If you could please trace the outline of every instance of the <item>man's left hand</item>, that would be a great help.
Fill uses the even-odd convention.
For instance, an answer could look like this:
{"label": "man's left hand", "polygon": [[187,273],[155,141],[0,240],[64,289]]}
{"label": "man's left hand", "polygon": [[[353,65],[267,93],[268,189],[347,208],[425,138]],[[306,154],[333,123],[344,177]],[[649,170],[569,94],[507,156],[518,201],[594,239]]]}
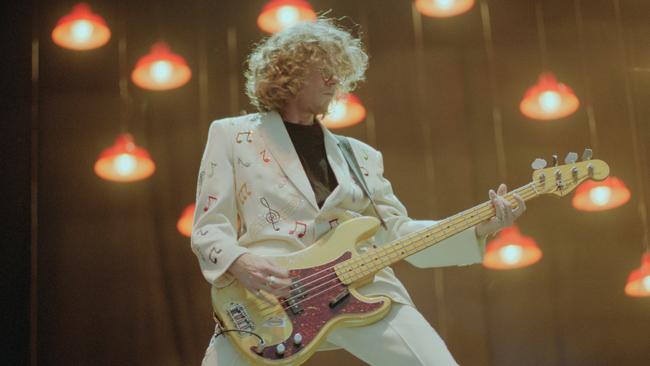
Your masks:
{"label": "man's left hand", "polygon": [[513,210],[511,203],[503,197],[507,192],[507,187],[505,184],[501,184],[498,188],[496,193],[493,189],[489,190],[489,195],[496,212],[496,216],[491,218],[476,225],[476,232],[477,236],[482,237],[495,233],[506,227],[511,226],[517,218],[523,214],[526,209],[524,200],[516,193],[512,195],[516,201],[517,207]]}

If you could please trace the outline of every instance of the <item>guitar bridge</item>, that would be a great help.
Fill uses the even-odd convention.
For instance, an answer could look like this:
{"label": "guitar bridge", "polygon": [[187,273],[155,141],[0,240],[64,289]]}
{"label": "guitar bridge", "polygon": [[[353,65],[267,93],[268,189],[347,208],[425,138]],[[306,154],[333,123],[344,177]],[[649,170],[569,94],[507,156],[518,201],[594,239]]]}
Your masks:
{"label": "guitar bridge", "polygon": [[[255,328],[255,326],[250,317],[250,316],[245,308],[242,304],[235,303],[231,303],[227,311],[236,328],[240,330],[249,331],[253,331]],[[244,335],[244,333],[239,333],[240,335]]]}

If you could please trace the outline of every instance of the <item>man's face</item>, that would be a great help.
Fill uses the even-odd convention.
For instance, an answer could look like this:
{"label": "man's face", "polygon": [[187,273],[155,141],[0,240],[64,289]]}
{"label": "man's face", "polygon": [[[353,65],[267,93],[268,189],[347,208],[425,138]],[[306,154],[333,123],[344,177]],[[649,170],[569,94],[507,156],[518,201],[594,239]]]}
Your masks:
{"label": "man's face", "polygon": [[300,92],[295,97],[299,107],[304,111],[317,115],[327,113],[329,104],[336,95],[340,82],[328,69],[320,67],[312,67],[311,71],[307,76],[305,84]]}

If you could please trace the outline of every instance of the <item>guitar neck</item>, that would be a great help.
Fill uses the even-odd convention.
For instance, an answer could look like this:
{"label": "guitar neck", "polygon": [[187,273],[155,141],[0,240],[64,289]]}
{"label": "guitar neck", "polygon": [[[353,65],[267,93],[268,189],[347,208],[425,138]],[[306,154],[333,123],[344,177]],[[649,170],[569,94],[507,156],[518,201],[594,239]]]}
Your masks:
{"label": "guitar neck", "polygon": [[[336,266],[336,271],[343,283],[348,284],[367,277],[392,264],[434,245],[483,221],[495,216],[495,210],[490,200],[443,220],[430,227],[417,231],[383,246],[371,250],[363,254]],[[529,183],[503,196],[514,207],[518,206],[513,194],[518,193],[526,201],[538,196],[533,183]]]}

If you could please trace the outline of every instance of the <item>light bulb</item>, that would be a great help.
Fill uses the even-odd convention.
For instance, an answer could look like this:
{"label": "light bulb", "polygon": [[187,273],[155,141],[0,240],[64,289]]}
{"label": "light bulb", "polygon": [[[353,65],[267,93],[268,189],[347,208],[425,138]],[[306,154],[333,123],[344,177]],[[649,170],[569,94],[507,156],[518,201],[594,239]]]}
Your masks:
{"label": "light bulb", "polygon": [[444,10],[448,10],[452,8],[455,2],[455,0],[434,0],[435,5],[437,5],[437,7]]}
{"label": "light bulb", "polygon": [[286,27],[293,25],[298,22],[299,16],[299,11],[295,7],[286,5],[281,7],[277,11],[276,16],[279,22],[283,24]]}
{"label": "light bulb", "polygon": [[72,23],[71,28],[72,36],[75,42],[82,43],[89,41],[93,33],[94,27],[89,21],[85,20],[79,20]]}
{"label": "light bulb", "polygon": [[123,153],[114,159],[114,166],[117,173],[122,176],[127,176],[133,173],[135,170],[137,163],[136,159],[130,154]]}
{"label": "light bulb", "polygon": [[501,248],[499,252],[500,256],[505,263],[512,265],[517,263],[522,259],[523,251],[521,247],[513,244],[509,244]]}
{"label": "light bulb", "polygon": [[342,120],[345,116],[347,111],[346,103],[342,101],[335,101],[330,108],[330,111],[328,115],[329,119],[333,121],[338,121]]}
{"label": "light bulb", "polygon": [[643,280],[643,287],[644,287],[646,291],[650,292],[650,275],[646,276],[645,276]]}
{"label": "light bulb", "polygon": [[611,197],[611,188],[604,186],[600,186],[592,189],[589,194],[591,201],[595,204],[599,206],[603,206],[607,204]]}
{"label": "light bulb", "polygon": [[172,72],[172,65],[167,61],[156,61],[151,65],[150,69],[150,73],[152,77],[156,82],[163,83],[167,82],[171,78]]}
{"label": "light bulb", "polygon": [[554,91],[546,91],[541,93],[538,99],[539,103],[541,107],[544,112],[551,113],[556,112],[559,108],[561,104],[561,95]]}

